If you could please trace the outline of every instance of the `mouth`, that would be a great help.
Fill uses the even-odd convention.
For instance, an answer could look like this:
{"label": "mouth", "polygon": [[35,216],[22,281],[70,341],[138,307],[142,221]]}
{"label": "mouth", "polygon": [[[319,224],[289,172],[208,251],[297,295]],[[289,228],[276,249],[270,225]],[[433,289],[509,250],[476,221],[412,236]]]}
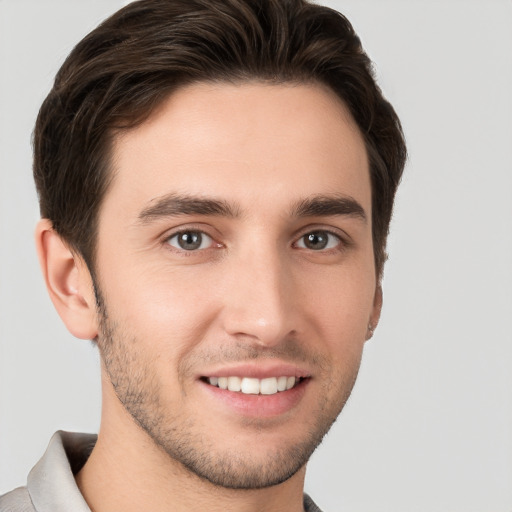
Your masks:
{"label": "mouth", "polygon": [[202,389],[206,392],[206,407],[212,406],[220,418],[219,411],[227,411],[229,415],[266,421],[272,418],[289,418],[302,402],[307,392],[314,377],[309,370],[291,363],[275,361],[259,361],[255,363],[249,362],[223,366],[219,368],[204,369],[202,374],[197,377]]}
{"label": "mouth", "polygon": [[287,391],[296,387],[307,378],[283,375],[278,377],[269,377],[261,379],[252,377],[228,376],[224,376],[218,377],[214,376],[208,377],[202,377],[201,380],[211,386],[237,393],[249,395],[273,395]]}

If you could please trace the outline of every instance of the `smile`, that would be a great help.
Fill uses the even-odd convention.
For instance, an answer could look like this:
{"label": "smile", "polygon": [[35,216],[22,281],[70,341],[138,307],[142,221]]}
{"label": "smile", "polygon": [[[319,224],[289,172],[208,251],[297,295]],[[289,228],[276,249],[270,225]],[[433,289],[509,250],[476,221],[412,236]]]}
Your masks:
{"label": "smile", "polygon": [[270,377],[261,379],[248,377],[229,376],[231,377],[211,377],[204,379],[211,385],[226,390],[254,395],[272,395],[281,392],[290,390],[303,380],[302,378],[297,378],[293,376]]}

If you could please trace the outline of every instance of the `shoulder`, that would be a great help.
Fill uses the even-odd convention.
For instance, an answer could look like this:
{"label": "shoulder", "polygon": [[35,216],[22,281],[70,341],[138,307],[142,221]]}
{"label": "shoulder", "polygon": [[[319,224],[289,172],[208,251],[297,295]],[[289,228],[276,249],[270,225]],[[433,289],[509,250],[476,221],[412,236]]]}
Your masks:
{"label": "shoulder", "polygon": [[27,478],[27,487],[20,487],[0,497],[0,512],[31,512],[61,510],[80,512],[91,512],[75,483],[74,474],[79,471],[87,459],[96,441],[96,435],[64,432],[59,430],[52,438],[44,455],[30,472]]}
{"label": "shoulder", "polygon": [[0,512],[36,512],[29,495],[28,491],[26,487],[20,487],[1,496],[0,497]]}

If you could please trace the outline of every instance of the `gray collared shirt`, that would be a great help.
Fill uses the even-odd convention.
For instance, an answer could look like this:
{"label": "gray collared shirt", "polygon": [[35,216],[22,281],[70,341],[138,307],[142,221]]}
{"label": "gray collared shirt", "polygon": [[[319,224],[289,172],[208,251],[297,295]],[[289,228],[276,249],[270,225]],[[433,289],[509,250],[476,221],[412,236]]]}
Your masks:
{"label": "gray collared shirt", "polygon": [[[81,468],[89,456],[96,442],[97,436],[90,434],[72,433],[60,431],[54,434],[44,455],[28,475],[27,486],[18,488],[0,497],[0,512],[91,512],[76,484],[74,476]],[[322,512],[306,494],[304,500],[304,507],[306,512]]]}

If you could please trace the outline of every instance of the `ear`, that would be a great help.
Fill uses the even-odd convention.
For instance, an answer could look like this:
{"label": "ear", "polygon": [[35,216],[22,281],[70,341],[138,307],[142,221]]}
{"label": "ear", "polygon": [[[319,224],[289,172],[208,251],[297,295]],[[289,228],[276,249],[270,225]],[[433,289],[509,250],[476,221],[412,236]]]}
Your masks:
{"label": "ear", "polygon": [[51,221],[47,219],[41,219],[36,227],[35,240],[39,260],[44,279],[51,299],[59,315],[68,329],[75,337],[83,339],[95,339],[98,333],[96,310],[96,304],[92,280],[88,268],[82,258],[72,252],[52,227]]}
{"label": "ear", "polygon": [[372,337],[377,326],[380,318],[382,308],[383,300],[383,293],[381,284],[379,283],[376,287],[372,309],[368,324],[368,328],[367,333],[366,340],[368,340]]}

